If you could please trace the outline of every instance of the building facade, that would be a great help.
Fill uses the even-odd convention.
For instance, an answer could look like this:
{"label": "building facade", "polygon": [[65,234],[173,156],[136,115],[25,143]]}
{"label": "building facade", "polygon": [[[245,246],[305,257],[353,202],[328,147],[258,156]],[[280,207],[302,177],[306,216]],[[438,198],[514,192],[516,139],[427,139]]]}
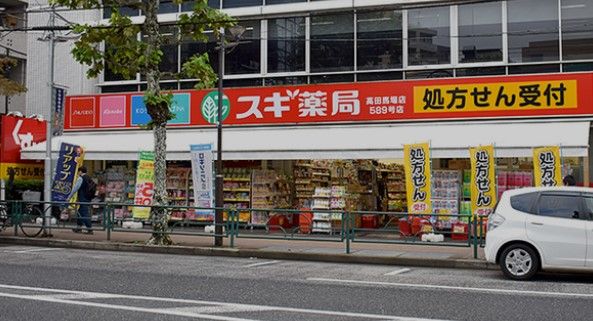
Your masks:
{"label": "building facade", "polygon": [[[16,65],[5,71],[5,76],[9,79],[19,83],[26,83],[27,54],[27,34],[23,31],[11,31],[14,29],[19,29],[26,26],[26,17],[25,10],[27,6],[27,1],[11,0],[2,0],[0,3],[0,29],[3,31],[0,37],[0,55],[16,60]],[[12,96],[0,96],[0,113],[6,114],[12,112],[26,113],[26,94],[21,94]]]}

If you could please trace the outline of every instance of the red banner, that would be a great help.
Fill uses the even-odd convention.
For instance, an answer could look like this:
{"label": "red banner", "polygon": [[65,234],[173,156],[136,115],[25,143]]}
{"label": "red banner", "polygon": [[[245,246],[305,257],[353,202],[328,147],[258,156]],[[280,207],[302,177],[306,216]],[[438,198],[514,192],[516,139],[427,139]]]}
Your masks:
{"label": "red banner", "polygon": [[[383,122],[465,119],[482,119],[593,116],[593,73],[563,74],[421,80],[269,87],[226,89],[223,112],[224,124],[230,125]],[[130,93],[67,97],[65,130],[89,130],[119,128],[138,128],[150,121],[140,93]],[[169,122],[169,126],[192,127],[207,126],[216,122],[218,101],[217,90],[185,91],[175,91],[171,111],[177,116]]]}

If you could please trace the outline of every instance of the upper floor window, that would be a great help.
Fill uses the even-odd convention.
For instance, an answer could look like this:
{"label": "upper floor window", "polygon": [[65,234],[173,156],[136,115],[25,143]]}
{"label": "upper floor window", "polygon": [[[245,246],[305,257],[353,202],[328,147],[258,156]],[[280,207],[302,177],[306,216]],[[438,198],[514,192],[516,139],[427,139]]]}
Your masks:
{"label": "upper floor window", "polygon": [[562,10],[562,33],[563,59],[568,60],[589,59],[593,58],[593,28],[590,27],[593,25],[593,4],[591,1],[577,0],[561,0]]}
{"label": "upper floor window", "polygon": [[547,61],[555,61],[559,59],[558,1],[559,0],[518,0],[507,2],[508,22],[508,48],[509,62],[513,63]]}
{"label": "upper floor window", "polygon": [[305,25],[306,21],[304,17],[294,17],[292,18],[272,19],[268,20],[268,72],[280,72],[305,71]]}
{"label": "upper floor window", "polygon": [[446,64],[450,63],[450,52],[451,48],[450,41],[450,11],[449,7],[435,7],[431,8],[416,9],[408,11],[408,65],[425,65]]}
{"label": "upper floor window", "polygon": [[389,10],[385,11],[362,13],[357,14],[357,60],[358,70],[394,69],[393,68],[402,68],[402,14],[398,11]]}
{"label": "upper floor window", "polygon": [[311,28],[310,32],[311,36],[311,71],[315,72],[338,71],[353,70],[354,62],[354,37],[353,14],[348,12],[347,14],[322,15],[311,17]]}
{"label": "upper floor window", "polygon": [[496,61],[502,61],[503,57],[502,50],[502,11],[501,2],[490,2],[466,5],[462,5],[458,7],[459,63],[470,63]]}

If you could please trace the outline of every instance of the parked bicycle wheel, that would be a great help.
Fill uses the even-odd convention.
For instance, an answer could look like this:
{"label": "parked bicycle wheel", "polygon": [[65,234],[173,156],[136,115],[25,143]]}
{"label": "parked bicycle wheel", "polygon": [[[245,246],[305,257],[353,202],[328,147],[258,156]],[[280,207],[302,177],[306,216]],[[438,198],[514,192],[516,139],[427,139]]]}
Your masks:
{"label": "parked bicycle wheel", "polygon": [[36,206],[29,204],[27,204],[19,221],[19,225],[21,230],[23,234],[29,237],[35,237],[39,235],[43,231],[44,219],[44,215],[43,211]]}

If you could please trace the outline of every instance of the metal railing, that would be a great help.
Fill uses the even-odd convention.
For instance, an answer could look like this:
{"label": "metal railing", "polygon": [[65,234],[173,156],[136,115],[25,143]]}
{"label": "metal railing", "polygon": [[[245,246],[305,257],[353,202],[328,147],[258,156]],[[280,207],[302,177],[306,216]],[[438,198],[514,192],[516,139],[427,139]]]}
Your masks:
{"label": "metal railing", "polygon": [[[360,212],[337,210],[252,209],[222,208],[224,219],[222,224],[223,230],[221,235],[215,233],[215,223],[210,219],[204,220],[204,215],[213,217],[217,208],[207,208],[188,206],[173,206],[137,205],[126,203],[77,203],[29,201],[6,201],[4,206],[9,207],[14,227],[14,234],[18,236],[18,227],[26,236],[38,236],[34,233],[24,233],[29,230],[43,230],[47,235],[53,229],[76,229],[80,227],[80,206],[88,206],[93,220],[91,231],[105,231],[107,240],[111,240],[112,232],[142,233],[146,234],[165,233],[172,235],[212,237],[223,237],[229,239],[229,246],[234,248],[237,238],[250,239],[328,242],[343,243],[345,253],[351,253],[352,243],[397,244],[460,247],[472,248],[474,258],[478,258],[478,248],[485,246],[486,216],[434,214],[413,214],[401,212]],[[142,218],[123,217],[116,215],[117,209],[131,212],[132,208],[149,208],[147,216]],[[152,227],[156,219],[153,214],[161,210],[168,218],[168,223],[164,231],[156,232]],[[259,217],[260,219],[250,221],[249,217]],[[421,235],[436,234],[423,238]],[[49,216],[51,224],[46,224]]]}

